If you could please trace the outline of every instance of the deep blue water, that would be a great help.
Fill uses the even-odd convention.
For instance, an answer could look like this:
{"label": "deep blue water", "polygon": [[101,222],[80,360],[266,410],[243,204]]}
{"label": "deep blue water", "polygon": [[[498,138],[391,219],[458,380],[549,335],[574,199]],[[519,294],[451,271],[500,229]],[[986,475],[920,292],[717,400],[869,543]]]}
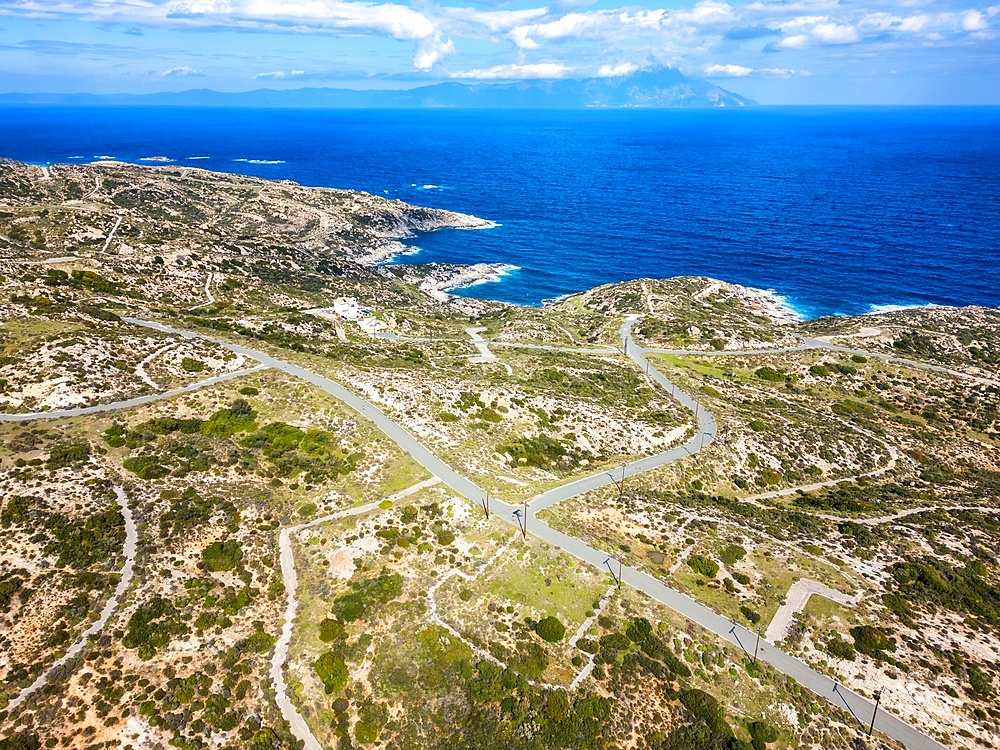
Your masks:
{"label": "deep blue water", "polygon": [[[777,291],[805,315],[868,312],[873,305],[930,303],[1000,305],[1000,108],[756,108],[747,110],[530,112],[414,111],[310,111],[82,108],[0,108],[0,155],[40,164],[105,155],[128,161],[162,155],[193,166],[372,192],[416,203],[467,212],[500,222],[503,227],[480,232],[440,231],[413,240],[422,250],[405,262],[504,262],[521,267],[500,281],[471,287],[466,294],[528,304],[608,282],[632,278],[700,274]],[[259,165],[238,159],[282,161]]]}

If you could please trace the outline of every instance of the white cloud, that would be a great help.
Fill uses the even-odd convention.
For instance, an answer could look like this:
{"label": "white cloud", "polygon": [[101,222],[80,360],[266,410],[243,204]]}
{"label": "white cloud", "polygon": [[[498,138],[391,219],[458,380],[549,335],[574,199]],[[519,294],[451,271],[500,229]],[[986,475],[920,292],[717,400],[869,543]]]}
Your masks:
{"label": "white cloud", "polygon": [[966,31],[981,31],[988,28],[988,24],[980,11],[976,10],[969,10],[962,14],[962,29]]}
{"label": "white cloud", "polygon": [[304,76],[305,72],[304,70],[291,70],[289,71],[282,71],[262,72],[253,76],[254,79],[284,79]]}
{"label": "white cloud", "polygon": [[798,16],[774,25],[784,33],[790,33],[810,29],[818,24],[826,23],[830,20],[830,16]]}
{"label": "white cloud", "polygon": [[775,46],[782,49],[805,49],[809,44],[809,39],[808,35],[802,34],[787,37],[777,42]]}
{"label": "white cloud", "polygon": [[160,77],[198,77],[206,75],[202,71],[186,66],[181,66],[166,70],[160,73]]}
{"label": "white cloud", "polygon": [[507,80],[561,78],[574,71],[575,68],[557,63],[538,63],[534,64],[517,64],[499,65],[483,69],[475,69],[451,74],[451,78],[472,79],[509,79]]}
{"label": "white cloud", "polygon": [[535,41],[536,37],[548,40],[552,40],[570,37],[578,37],[596,25],[598,16],[578,13],[571,13],[550,22],[517,26],[510,31],[510,39],[519,47],[523,49],[537,49],[540,45]]}
{"label": "white cloud", "polygon": [[816,25],[811,31],[811,36],[822,44],[847,44],[859,42],[861,37],[858,31],[854,26],[832,23]]}
{"label": "white cloud", "polygon": [[758,71],[762,76],[773,78],[790,78],[795,76],[808,77],[813,74],[807,70],[801,70],[782,68],[763,68]]}
{"label": "white cloud", "polygon": [[672,15],[677,21],[693,23],[699,25],[707,25],[727,22],[735,20],[736,16],[732,7],[726,3],[713,0],[701,0],[689,11],[677,11]]}
{"label": "white cloud", "polygon": [[506,32],[515,27],[528,24],[548,14],[548,10],[544,8],[536,8],[512,11],[481,11],[471,8],[457,8],[447,7],[441,9],[449,30],[472,35],[483,32],[492,33]]}
{"label": "white cloud", "polygon": [[609,64],[600,65],[595,77],[604,78],[626,76],[638,70],[640,66],[628,62],[613,65]]}
{"label": "white cloud", "polygon": [[454,43],[450,40],[443,41],[439,33],[431,39],[421,41],[418,46],[413,62],[413,66],[417,69],[426,71],[433,67],[438,62],[445,57],[454,53],[455,49]]}
{"label": "white cloud", "polygon": [[704,66],[703,70],[706,76],[711,77],[745,77],[754,72],[753,68],[732,64],[713,64]]}

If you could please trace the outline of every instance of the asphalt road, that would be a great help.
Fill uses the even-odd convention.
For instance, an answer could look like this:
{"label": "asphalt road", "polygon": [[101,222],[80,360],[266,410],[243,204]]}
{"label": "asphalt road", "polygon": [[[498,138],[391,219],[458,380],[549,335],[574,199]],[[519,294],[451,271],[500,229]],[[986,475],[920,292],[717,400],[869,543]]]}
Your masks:
{"label": "asphalt road", "polygon": [[[851,712],[866,730],[874,710],[873,703],[816,671],[801,661],[762,639],[757,650],[757,635],[649,575],[629,566],[622,566],[622,581],[695,622],[766,663],[822,698]],[[478,505],[486,493],[474,483],[457,473],[379,409],[338,383],[298,366],[257,351],[208,336],[134,318],[123,318],[127,322],[190,338],[203,338],[312,383],[344,402],[371,421],[419,463],[459,494]],[[530,502],[526,508],[491,499],[491,508],[499,518],[518,526],[524,516],[528,532],[580,559],[604,570],[608,570],[609,555],[576,538],[550,528],[535,515],[539,510],[578,494],[611,484],[618,480],[611,473],[603,472],[551,490]],[[648,374],[683,405],[698,414],[698,433],[685,445],[629,464],[625,471],[626,478],[695,453],[714,438],[716,427],[715,419],[693,399],[678,389],[650,365]],[[941,744],[882,709],[876,716],[875,728],[901,743],[911,750],[945,750]],[[630,342],[631,318],[621,329],[627,355],[646,372],[648,363],[644,358],[645,350]],[[610,570],[617,575],[617,565],[611,563]]]}

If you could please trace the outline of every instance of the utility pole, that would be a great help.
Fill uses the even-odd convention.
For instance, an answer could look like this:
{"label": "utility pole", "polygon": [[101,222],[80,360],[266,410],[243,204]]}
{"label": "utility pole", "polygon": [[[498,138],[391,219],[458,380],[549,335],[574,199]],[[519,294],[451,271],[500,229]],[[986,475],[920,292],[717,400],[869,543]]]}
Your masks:
{"label": "utility pole", "polygon": [[623,497],[624,485],[627,462],[623,462],[622,473],[622,478],[619,484],[619,500]]}
{"label": "utility pole", "polygon": [[754,655],[753,660],[753,664],[756,665],[758,656],[761,637],[761,629],[762,628],[758,627],[757,632],[757,636]]}
{"label": "utility pole", "polygon": [[694,402],[696,403],[695,416],[696,420],[698,418],[700,407],[700,403],[698,402]]}
{"label": "utility pole", "polygon": [[618,561],[619,563],[618,588],[621,589],[622,578],[623,568],[623,563],[620,557]]}
{"label": "utility pole", "polygon": [[883,691],[881,687],[874,695],[875,699],[876,699],[870,726],[868,732],[868,736],[872,735],[876,718],[876,717]]}
{"label": "utility pole", "polygon": [[487,520],[490,516],[489,499],[489,492],[487,491],[484,498],[483,505],[485,513]]}
{"label": "utility pole", "polygon": [[528,501],[526,498],[524,501],[524,524],[522,530],[523,537],[526,541],[527,522],[528,514]]}
{"label": "utility pole", "polygon": [[[620,575],[616,576],[610,564],[610,557],[607,557],[604,563],[607,568],[615,581],[619,590],[621,587],[621,580]],[[621,564],[620,560],[619,562],[620,566]]]}

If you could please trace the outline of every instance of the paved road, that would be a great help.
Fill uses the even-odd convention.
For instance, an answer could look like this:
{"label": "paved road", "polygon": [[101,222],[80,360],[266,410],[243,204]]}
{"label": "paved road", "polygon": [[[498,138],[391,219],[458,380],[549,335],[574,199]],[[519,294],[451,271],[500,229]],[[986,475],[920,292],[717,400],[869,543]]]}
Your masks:
{"label": "paved road", "polygon": [[[419,463],[459,494],[478,505],[486,494],[476,484],[461,476],[423,446],[409,433],[374,406],[336,382],[261,352],[205,335],[133,318],[124,318],[127,322],[190,338],[202,338],[311,382],[347,404],[371,421]],[[758,636],[647,574],[629,566],[623,566],[623,581],[751,654]],[[831,703],[847,709],[866,727],[875,708],[872,703],[816,671],[800,660],[763,641],[758,654],[759,659]],[[553,529],[536,517],[536,511],[576,494],[610,484],[616,480],[608,473],[601,473],[553,490],[531,502],[527,510],[528,532],[586,562],[604,570],[608,555],[583,541]],[[650,366],[649,373],[663,388],[670,388],[680,403],[698,413],[699,433],[683,447],[633,463],[632,474],[695,453],[700,447],[704,432],[706,444],[715,434],[715,420],[691,398],[675,387],[660,373]],[[912,750],[944,750],[943,746],[884,710],[877,715],[876,728]],[[633,319],[626,322],[622,329],[627,354],[645,370],[648,362],[642,357],[647,351],[628,341]],[[500,519],[518,525],[514,511],[524,512],[522,508],[491,499],[491,507]]]}
{"label": "paved road", "polygon": [[137,543],[137,531],[128,501],[127,495],[121,487],[115,487],[114,491],[125,522],[126,538],[123,551],[125,559],[120,575],[120,579],[113,594],[106,603],[98,620],[91,624],[69,648],[64,655],[57,660],[30,685],[22,690],[7,706],[7,711],[17,708],[29,697],[47,684],[53,672],[65,664],[81,652],[90,638],[102,630],[119,605],[132,579]]}
{"label": "paved road", "polygon": [[94,406],[26,413],[8,414],[0,414],[0,422],[19,422],[43,419],[54,419],[81,416],[96,413],[121,410],[173,397],[232,379],[239,378],[254,372],[265,369],[266,365],[262,364],[254,367],[240,370],[209,378],[168,391],[105,404],[99,404]]}

